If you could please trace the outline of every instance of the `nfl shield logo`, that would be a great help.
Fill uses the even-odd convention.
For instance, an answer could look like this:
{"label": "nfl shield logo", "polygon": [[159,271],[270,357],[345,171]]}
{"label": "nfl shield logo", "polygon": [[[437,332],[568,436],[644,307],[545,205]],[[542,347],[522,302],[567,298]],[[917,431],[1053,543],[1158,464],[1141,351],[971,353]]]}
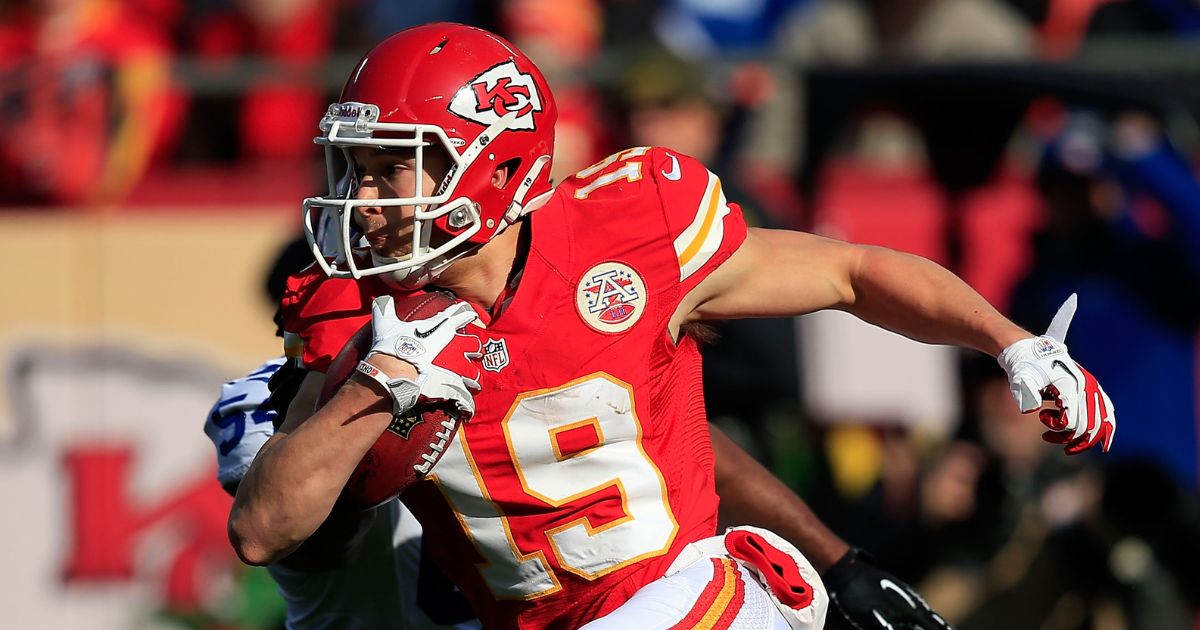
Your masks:
{"label": "nfl shield logo", "polygon": [[495,340],[489,338],[484,345],[483,350],[482,364],[485,370],[495,372],[499,372],[510,363],[505,339]]}
{"label": "nfl shield logo", "polygon": [[1037,337],[1034,346],[1035,355],[1040,358],[1045,358],[1058,353],[1058,348],[1051,340],[1044,337]]}

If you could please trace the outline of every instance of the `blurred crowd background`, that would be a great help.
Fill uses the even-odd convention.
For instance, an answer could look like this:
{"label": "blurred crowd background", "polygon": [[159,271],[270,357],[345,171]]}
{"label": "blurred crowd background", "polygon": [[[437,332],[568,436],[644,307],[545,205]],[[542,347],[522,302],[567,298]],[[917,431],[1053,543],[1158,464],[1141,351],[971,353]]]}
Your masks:
{"label": "blurred crowd background", "polygon": [[[300,198],[322,191],[322,154],[310,143],[320,117],[359,55],[396,30],[430,21],[458,21],[499,31],[533,57],[550,80],[561,110],[554,167],[558,179],[628,145],[662,145],[697,157],[718,173],[754,225],[794,228],[917,252],[953,269],[1028,330],[1040,332],[1068,294],[1079,293],[1080,309],[1067,340],[1073,355],[1102,381],[1120,411],[1113,453],[1069,458],[1041,440],[1037,420],[1017,413],[1001,369],[988,357],[912,344],[835,314],[790,320],[729,323],[705,353],[710,416],[803,495],[836,530],[915,586],[960,629],[1200,629],[1200,513],[1197,501],[1200,276],[1200,2],[1189,0],[624,0],[5,0],[0,6],[0,240],[23,254],[10,257],[13,305],[1,322],[10,408],[0,461],[10,472],[40,453],[23,478],[40,480],[54,497],[44,519],[54,539],[38,559],[29,602],[82,597],[81,612],[131,578],[138,596],[120,598],[135,613],[105,613],[127,627],[274,627],[279,606],[262,574],[232,566],[222,545],[224,497],[204,489],[212,455],[200,434],[205,395],[274,352],[269,303],[283,273],[307,263],[297,241]],[[165,432],[196,445],[196,489],[178,480],[169,492],[132,482],[128,522],[104,516],[113,504],[89,497],[77,452],[83,417],[36,398],[53,366],[139,375],[126,402],[102,413],[110,430],[89,442],[91,457],[123,439],[148,450],[143,432]],[[170,535],[197,542],[188,562],[164,568],[147,558],[173,526],[143,503],[177,511],[167,494],[217,524]],[[119,423],[166,371],[196,385],[194,418],[169,405],[129,426]],[[100,562],[90,518],[101,520],[132,548],[125,561]],[[45,344],[30,351],[28,330],[41,330],[64,359],[46,362]],[[75,331],[65,345],[44,324],[62,319]],[[180,347],[208,367],[179,369]],[[191,238],[208,243],[193,258],[178,253]],[[48,282],[28,271],[65,264]],[[0,580],[7,588],[26,578],[9,569]],[[124,469],[118,458],[104,468],[115,480]],[[130,369],[127,355],[152,357]]]}

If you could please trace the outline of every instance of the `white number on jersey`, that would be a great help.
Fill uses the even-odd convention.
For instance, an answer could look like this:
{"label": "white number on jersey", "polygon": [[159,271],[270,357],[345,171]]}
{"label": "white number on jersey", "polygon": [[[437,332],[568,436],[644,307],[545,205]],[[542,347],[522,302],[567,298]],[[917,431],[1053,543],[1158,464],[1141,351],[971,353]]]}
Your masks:
{"label": "white number on jersey", "polygon": [[[678,531],[678,524],[668,504],[665,479],[643,449],[641,424],[635,414],[632,387],[606,374],[597,373],[555,388],[518,395],[501,426],[524,493],[556,508],[614,488],[620,495],[625,516],[605,523],[594,523],[587,514],[544,532],[557,567],[589,580],[668,551]],[[439,463],[433,475],[486,562],[478,567],[497,598],[531,599],[556,592],[562,588],[541,549],[525,554],[514,543],[509,520],[488,496],[463,431]],[[568,443],[587,445],[579,450],[567,449]],[[494,486],[507,484],[507,480],[488,480]]]}
{"label": "white number on jersey", "polygon": [[631,161],[631,158],[643,156],[649,151],[649,147],[634,147],[611,155],[599,162],[577,172],[574,176],[580,179],[588,179],[600,173],[616,162],[625,162],[620,167],[600,175],[586,184],[579,187],[574,193],[575,199],[584,200],[598,188],[623,180],[630,182],[639,181],[642,177],[642,161]]}

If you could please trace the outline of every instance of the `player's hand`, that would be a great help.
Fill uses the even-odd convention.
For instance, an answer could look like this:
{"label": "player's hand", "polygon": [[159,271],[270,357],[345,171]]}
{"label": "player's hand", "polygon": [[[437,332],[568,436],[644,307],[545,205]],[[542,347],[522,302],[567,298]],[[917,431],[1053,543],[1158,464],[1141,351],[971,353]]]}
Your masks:
{"label": "player's hand", "polygon": [[266,402],[267,406],[276,413],[272,421],[273,429],[277,431],[285,422],[290,405],[297,396],[309,372],[306,368],[299,366],[295,360],[288,359],[271,376],[267,384],[269,396]]}
{"label": "player's hand", "polygon": [[852,547],[841,559],[827,570],[822,579],[831,598],[826,627],[850,630],[952,630],[950,625],[928,606],[923,599],[904,582],[875,566],[864,552]]}
{"label": "player's hand", "polygon": [[[372,305],[372,345],[366,360],[359,364],[358,371],[383,384],[395,401],[394,413],[402,413],[419,402],[451,402],[459,409],[461,422],[469,419],[474,412],[473,392],[479,391],[479,367],[474,361],[482,357],[480,338],[463,330],[477,315],[467,303],[457,303],[426,319],[404,322],[397,317],[392,296],[383,296],[375,299]],[[379,354],[406,362],[415,368],[418,374],[416,380],[404,378],[390,379],[384,373],[372,374],[371,370],[380,372]]]}
{"label": "player's hand", "polygon": [[[1113,403],[1099,385],[1095,377],[1070,358],[1064,341],[1068,327],[1076,309],[1077,299],[1073,293],[1058,311],[1045,335],[1021,340],[1006,348],[997,359],[1009,376],[1011,392],[1023,414],[1039,411],[1039,419],[1049,430],[1043,434],[1043,439],[1054,444],[1064,444],[1066,454],[1076,454],[1099,444],[1106,453],[1109,449],[1116,430]],[[1040,409],[1045,401],[1053,402],[1055,408]]]}

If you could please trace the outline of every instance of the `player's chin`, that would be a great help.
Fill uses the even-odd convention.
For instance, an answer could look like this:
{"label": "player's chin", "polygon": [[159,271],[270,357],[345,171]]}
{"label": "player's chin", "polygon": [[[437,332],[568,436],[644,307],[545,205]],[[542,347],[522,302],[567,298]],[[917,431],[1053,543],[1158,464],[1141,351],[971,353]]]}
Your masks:
{"label": "player's chin", "polygon": [[368,237],[368,242],[374,255],[384,259],[405,260],[411,256],[412,251],[411,232],[411,233],[394,236],[382,237],[375,239]]}
{"label": "player's chin", "polygon": [[371,250],[376,258],[388,260],[407,260],[411,254],[411,247],[400,248],[383,246],[385,247],[372,247]]}

